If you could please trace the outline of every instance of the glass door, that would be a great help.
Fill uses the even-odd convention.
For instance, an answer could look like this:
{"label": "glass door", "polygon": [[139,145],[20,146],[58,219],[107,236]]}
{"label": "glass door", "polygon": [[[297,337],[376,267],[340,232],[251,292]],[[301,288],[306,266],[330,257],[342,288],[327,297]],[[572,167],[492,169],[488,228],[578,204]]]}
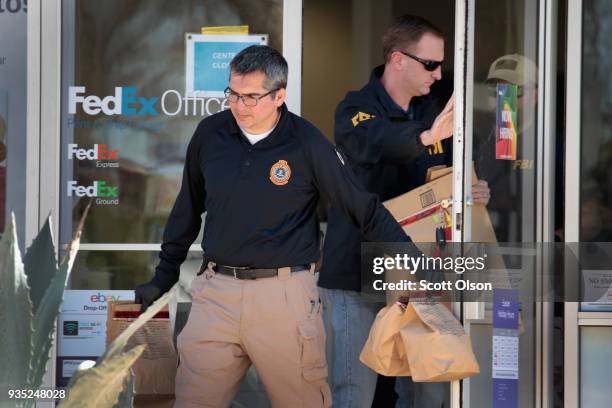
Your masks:
{"label": "glass door", "polygon": [[598,0],[569,1],[568,17],[567,109],[566,185],[574,187],[566,193],[565,241],[569,243],[573,256],[579,260],[577,273],[566,277],[566,288],[579,287],[578,296],[574,296],[565,305],[565,388],[564,401],[566,405],[585,408],[609,405],[612,394],[608,380],[612,374],[612,354],[609,347],[612,336],[612,218],[611,206],[612,122],[610,111],[612,103],[612,87],[602,79],[608,77],[612,64],[610,32],[612,7],[609,2]]}
{"label": "glass door", "polygon": [[[541,301],[543,275],[542,242],[553,242],[553,236],[554,166],[555,135],[551,128],[553,111],[549,105],[554,52],[545,46],[556,31],[556,12],[550,1],[465,1],[465,15],[457,15],[457,26],[464,20],[466,29],[465,74],[455,71],[455,82],[460,75],[465,78],[465,100],[455,120],[464,132],[463,139],[454,140],[454,166],[462,171],[455,179],[454,196],[463,196],[460,208],[455,208],[455,241],[464,242],[464,249],[476,242],[485,243],[483,250],[488,255],[489,275],[482,278],[493,283],[493,291],[484,295],[479,303],[467,298],[456,309],[462,316],[481,370],[479,375],[469,378],[453,388],[453,396],[461,395],[462,406],[471,408],[498,407],[533,407],[550,406],[550,382],[552,377],[549,342],[551,338],[551,303]],[[477,182],[472,177],[473,170],[478,180],[486,181],[491,193],[485,205],[471,186]]]}

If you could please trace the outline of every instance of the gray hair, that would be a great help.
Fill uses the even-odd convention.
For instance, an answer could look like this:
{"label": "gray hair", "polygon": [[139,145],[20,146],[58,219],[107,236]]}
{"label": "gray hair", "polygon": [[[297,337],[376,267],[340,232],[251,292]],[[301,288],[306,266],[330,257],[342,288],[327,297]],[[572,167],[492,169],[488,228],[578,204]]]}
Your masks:
{"label": "gray hair", "polygon": [[255,72],[262,72],[266,77],[264,83],[264,87],[270,91],[287,87],[288,67],[287,61],[284,58],[278,51],[271,47],[263,45],[253,45],[244,49],[234,56],[230,64],[230,77],[232,73],[243,75]]}

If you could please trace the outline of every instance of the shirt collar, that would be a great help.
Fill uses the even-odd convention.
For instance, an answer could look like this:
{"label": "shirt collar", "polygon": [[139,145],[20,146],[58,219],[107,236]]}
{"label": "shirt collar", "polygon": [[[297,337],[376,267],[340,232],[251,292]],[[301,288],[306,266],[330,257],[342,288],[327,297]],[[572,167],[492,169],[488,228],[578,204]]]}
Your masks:
{"label": "shirt collar", "polygon": [[[256,144],[256,146],[266,146],[275,144],[283,140],[283,139],[288,133],[283,131],[288,121],[289,112],[287,107],[285,103],[279,108],[280,112],[280,117],[275,127],[271,133],[265,138]],[[244,141],[250,144],[242,132],[231,112],[230,113],[231,117],[230,126],[230,133],[238,136],[244,139]]]}
{"label": "shirt collar", "polygon": [[414,105],[419,104],[419,98],[412,98],[408,111],[404,111],[391,97],[387,92],[380,80],[384,72],[385,66],[383,65],[378,65],[371,73],[369,84],[374,90],[378,99],[390,117],[397,117],[405,119],[414,119]]}

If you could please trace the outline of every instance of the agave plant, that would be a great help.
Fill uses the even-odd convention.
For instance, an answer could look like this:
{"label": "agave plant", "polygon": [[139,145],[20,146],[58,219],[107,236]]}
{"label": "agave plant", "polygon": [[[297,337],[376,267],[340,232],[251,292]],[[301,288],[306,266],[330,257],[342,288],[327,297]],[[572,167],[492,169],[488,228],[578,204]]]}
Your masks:
{"label": "agave plant", "polygon": [[[7,224],[0,243],[0,357],[4,367],[0,372],[0,385],[3,390],[12,389],[28,389],[35,390],[40,388],[49,358],[49,352],[53,344],[57,317],[59,313],[65,287],[78,249],[83,223],[89,208],[87,207],[79,225],[62,262],[58,265],[52,233],[51,222],[49,217],[22,260],[18,245],[14,213]],[[31,399],[1,401],[0,407],[29,407],[34,405],[35,401]]]}
{"label": "agave plant", "polygon": [[[17,241],[15,218],[13,214],[0,241],[0,358],[4,366],[0,372],[0,390],[17,389],[35,390],[40,388],[49,358],[49,352],[53,344],[57,319],[63,299],[66,286],[79,246],[83,224],[89,210],[87,206],[64,258],[58,267],[50,217],[36,237],[22,260]],[[114,407],[131,407],[133,378],[130,373],[131,367],[145,349],[141,345],[124,352],[128,339],[174,297],[174,288],[150,307],[119,336],[115,340],[92,368],[77,371],[68,385],[67,396],[60,404],[61,408]],[[34,399],[10,400],[0,400],[0,407],[32,407],[36,403]]]}

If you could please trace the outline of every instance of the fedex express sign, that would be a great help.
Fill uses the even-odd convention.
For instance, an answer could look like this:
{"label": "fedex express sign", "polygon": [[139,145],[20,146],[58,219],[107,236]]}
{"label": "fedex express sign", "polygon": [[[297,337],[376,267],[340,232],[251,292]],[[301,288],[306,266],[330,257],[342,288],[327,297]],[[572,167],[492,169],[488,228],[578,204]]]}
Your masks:
{"label": "fedex express sign", "polygon": [[92,149],[87,149],[81,148],[76,144],[68,144],[68,159],[70,160],[74,159],[83,160],[118,160],[118,153],[119,149],[111,149],[105,144],[94,144]]}
{"label": "fedex express sign", "polygon": [[127,116],[144,116],[157,117],[160,109],[163,114],[169,116],[175,116],[180,114],[197,116],[210,115],[229,108],[227,99],[214,97],[205,99],[200,95],[183,96],[177,90],[167,90],[159,97],[143,97],[137,95],[138,91],[136,87],[114,87],[114,94],[102,97],[94,95],[87,95],[85,86],[70,86],[68,92],[68,113],[75,115],[79,106],[86,115],[97,115],[101,113],[108,116],[120,115]]}

